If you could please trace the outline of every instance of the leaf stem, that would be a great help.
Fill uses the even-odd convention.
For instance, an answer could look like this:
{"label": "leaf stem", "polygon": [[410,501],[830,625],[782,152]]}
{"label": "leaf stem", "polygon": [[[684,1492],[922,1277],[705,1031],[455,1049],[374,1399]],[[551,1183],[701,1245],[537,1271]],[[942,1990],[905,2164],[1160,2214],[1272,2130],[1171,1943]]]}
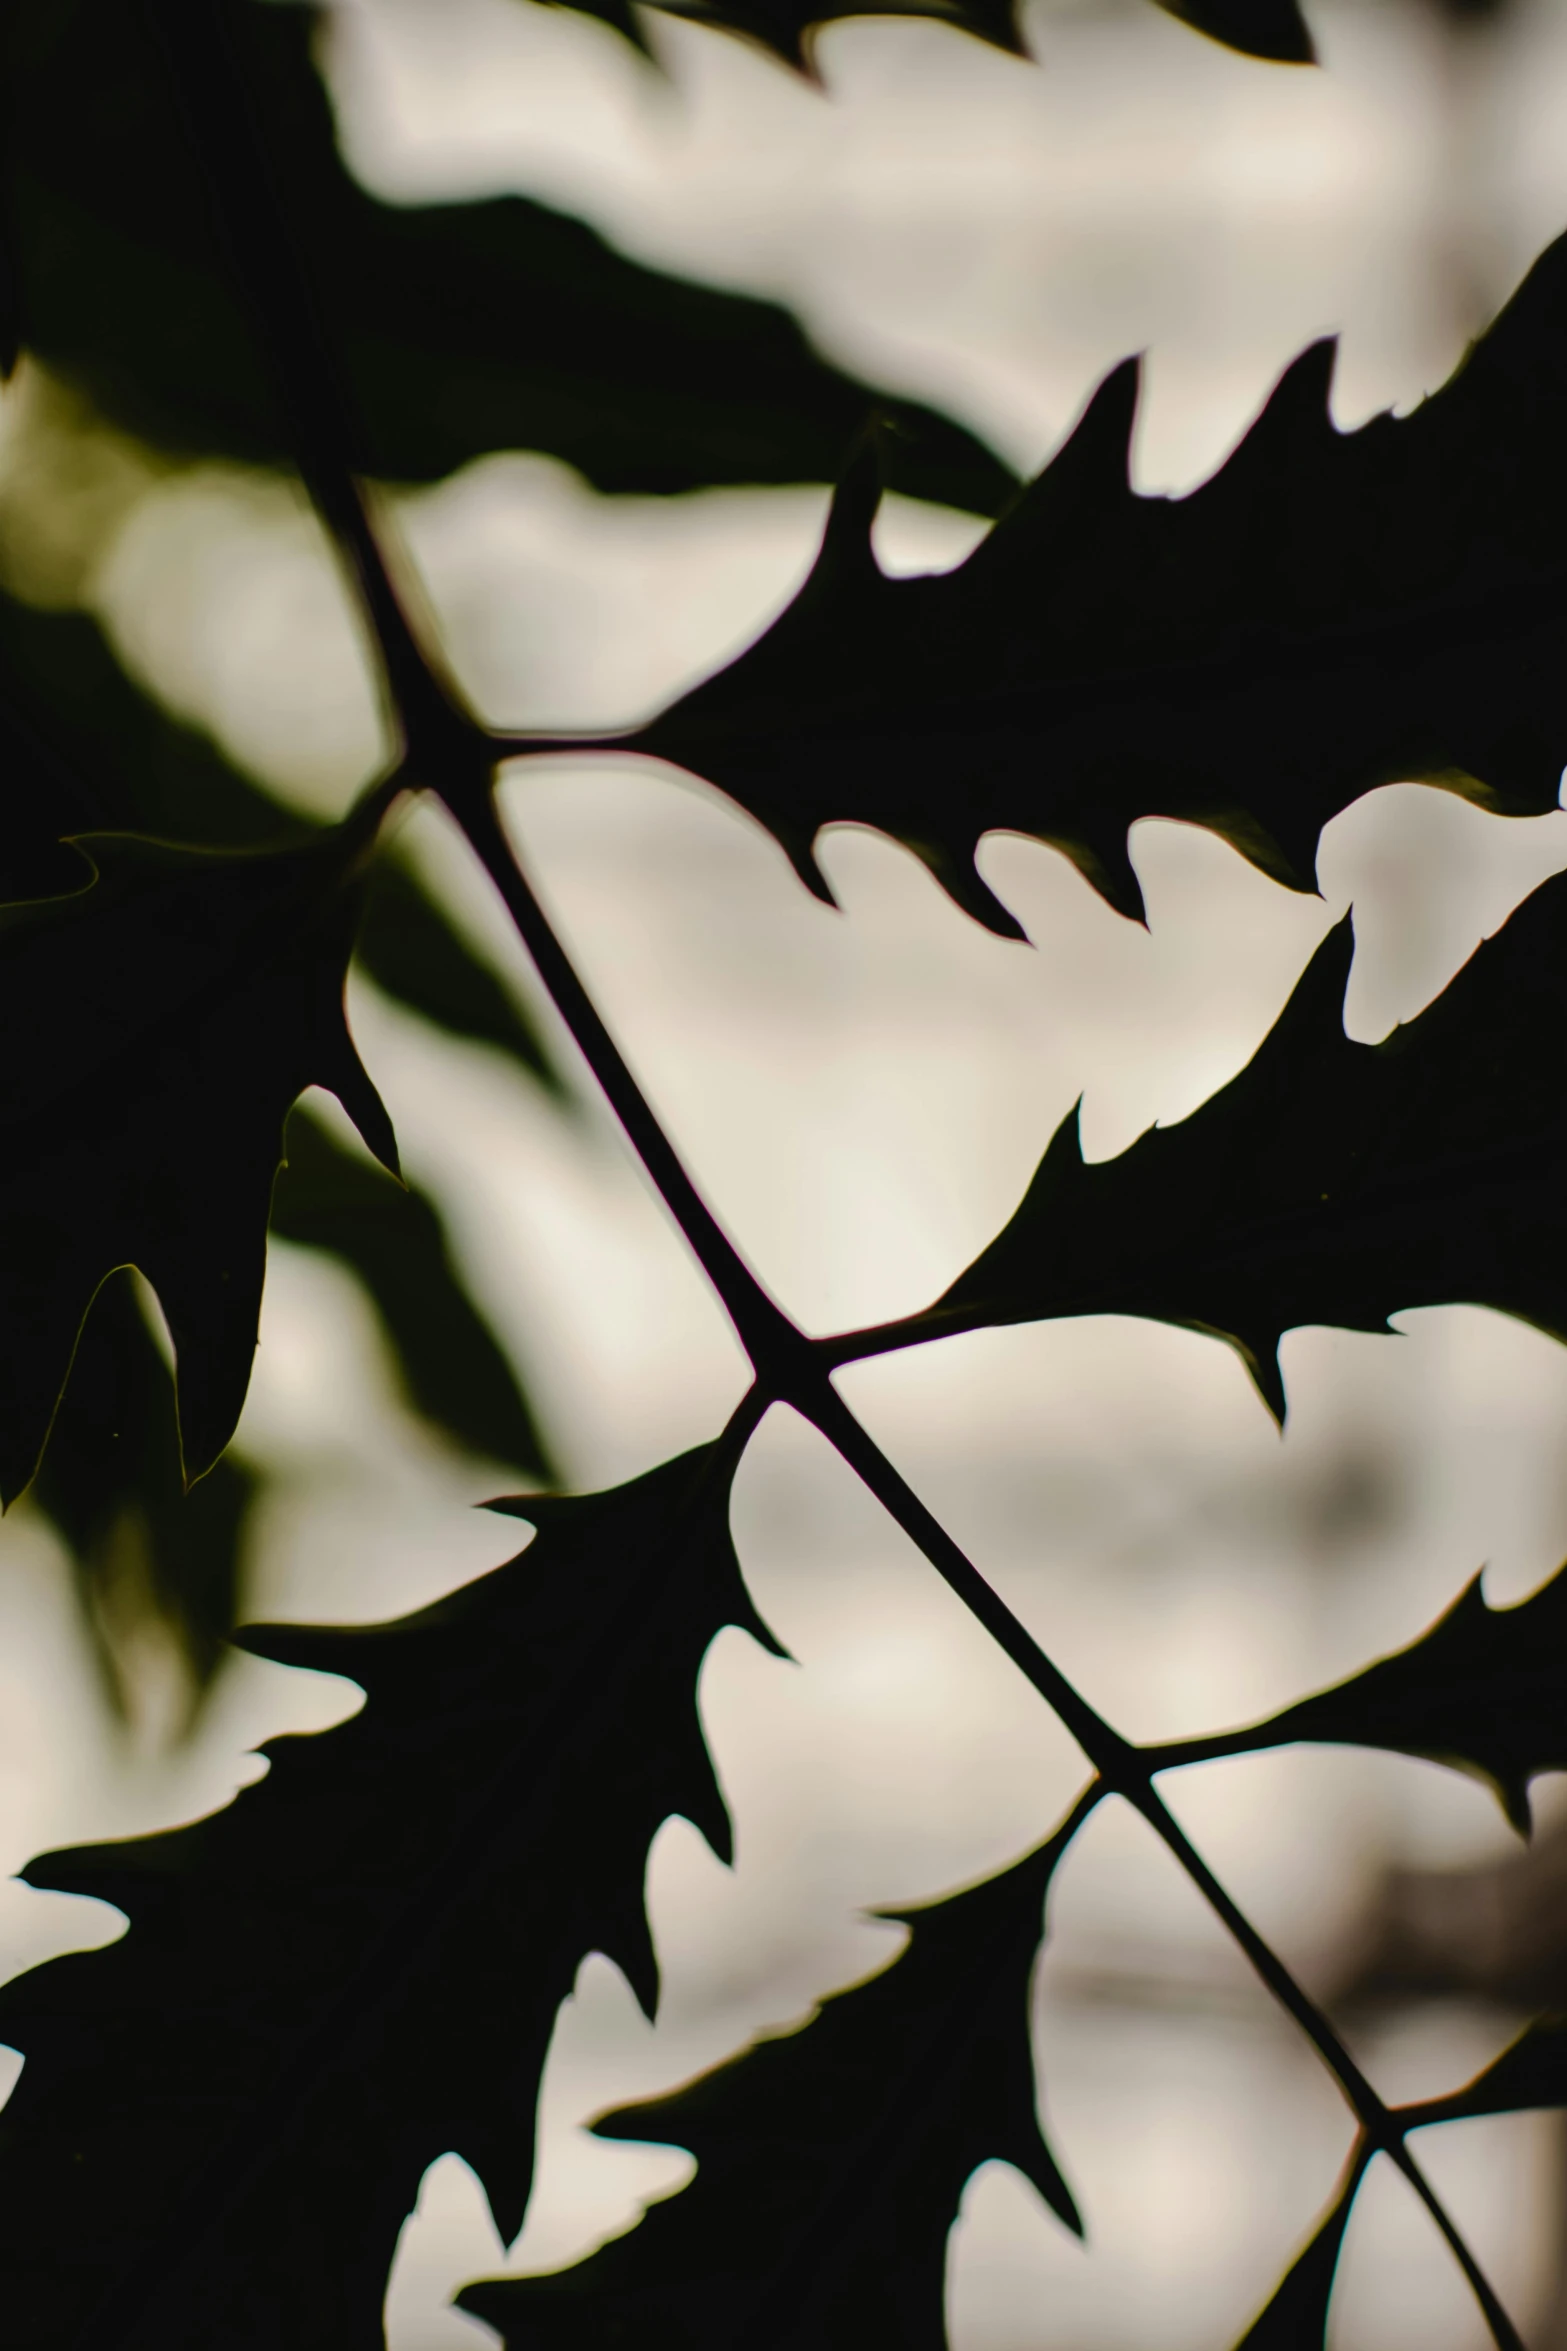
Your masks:
{"label": "leaf stem", "polygon": [[1333,2027],[1209,1869],[1152,1786],[1154,1763],[1104,1719],[1049,1656],[921,1500],[837,1392],[827,1360],[766,1295],[697,1192],[580,979],[520,866],[494,811],[493,795],[441,794],[500,891],[552,999],[647,1171],[726,1307],[756,1371],[758,1388],[768,1399],[790,1403],[827,1439],[1077,1740],[1095,1770],[1094,1794],[1119,1793],[1141,1814],[1207,1901],[1274,1998],[1296,2022],[1336,2080],[1370,2146],[1394,2160],[1426,2206],[1472,2287],[1499,2351],[1525,2351],[1521,2339],[1475,2259],[1404,2141],[1402,2126],[1366,2077]]}
{"label": "leaf stem", "polygon": [[[384,557],[361,486],[348,463],[347,411],[291,224],[222,11],[206,0],[143,0],[149,28],[163,50],[186,125],[216,198],[215,212],[276,378],[306,487],[351,577],[403,739],[404,759],[372,797],[418,783],[438,791],[498,889],[557,1009],[730,1317],[757,1377],[729,1428],[732,1441],[775,1399],[790,1402],[824,1434],[1079,1741],[1097,1773],[1072,1816],[1106,1791],[1121,1793],[1153,1827],[1334,2074],[1370,2143],[1390,2154],[1421,2197],[1468,2279],[1501,2351],[1524,2351],[1519,2338],[1467,2246],[1403,2143],[1401,2128],[1328,2024],[1205,1865],[1152,1787],[1152,1763],[1096,1713],[917,1497],[831,1384],[832,1366],[851,1359],[845,1339],[813,1345],[766,1293],[702,1198],[591,1000],[506,839],[494,806],[494,765],[509,755],[596,748],[592,739],[488,736],[420,644]],[[927,1331],[896,1324],[853,1336],[864,1354],[913,1343]]]}
{"label": "leaf stem", "polygon": [[809,1344],[761,1285],[700,1194],[591,999],[503,831],[487,780],[482,792],[435,785],[500,894],[550,996],[655,1187],[724,1306],[767,1395],[788,1396],[809,1374]]}

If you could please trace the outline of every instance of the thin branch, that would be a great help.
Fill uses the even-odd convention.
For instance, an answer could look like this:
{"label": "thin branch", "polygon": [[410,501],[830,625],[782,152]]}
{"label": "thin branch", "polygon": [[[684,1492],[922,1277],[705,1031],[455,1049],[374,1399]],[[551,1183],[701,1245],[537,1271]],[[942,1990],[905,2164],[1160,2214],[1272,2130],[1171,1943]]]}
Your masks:
{"label": "thin branch", "polygon": [[1271,1722],[1264,1717],[1254,1724],[1229,1731],[1149,1744],[1140,1749],[1151,1771],[1161,1772],[1215,1760],[1237,1757],[1296,1742],[1292,1733],[1286,1729],[1271,1736]]}
{"label": "thin branch", "polygon": [[551,998],[647,1172],[728,1313],[758,1377],[770,1396],[788,1396],[809,1371],[809,1344],[762,1287],[701,1196],[609,1032],[526,877],[501,826],[487,777],[482,792],[435,785],[499,892]]}
{"label": "thin branch", "polygon": [[944,1309],[934,1306],[888,1322],[821,1337],[813,1342],[814,1352],[828,1371],[995,1325],[994,1312],[982,1307]]}
{"label": "thin branch", "polygon": [[[1150,1762],[1083,1698],[917,1497],[832,1387],[831,1365],[849,1359],[844,1340],[814,1346],[767,1295],[701,1197],[586,991],[506,840],[493,804],[493,765],[511,752],[590,748],[592,738],[487,737],[420,645],[385,563],[360,486],[347,463],[343,402],[272,168],[222,16],[211,0],[144,0],[217,200],[218,215],[277,377],[307,487],[357,590],[407,752],[395,781],[435,788],[462,828],[502,896],[552,998],[651,1178],[727,1310],[758,1377],[730,1430],[746,1428],[772,1398],[789,1401],[824,1434],[1079,1741],[1098,1775],[1073,1809],[1084,1817],[1105,1791],[1121,1793],[1153,1827],[1333,2073],[1370,2143],[1391,2156],[1419,2194],[1468,2277],[1500,2351],[1524,2351],[1521,2341],[1460,2235],[1404,2144],[1401,2128],[1328,2023],[1201,1860],[1152,1787]],[[854,1335],[865,1354],[916,1342],[908,1326]]]}
{"label": "thin branch", "polygon": [[[1204,1896],[1267,1987],[1317,2049],[1373,2147],[1389,2155],[1420,2195],[1474,2290],[1499,2351],[1525,2351],[1520,2337],[1404,2141],[1401,2126],[1327,2020],[1201,1859],[1154,1789],[1148,1759],[1097,1713],[930,1512],[838,1394],[822,1356],[762,1293],[686,1174],[525,878],[487,797],[482,810],[467,799],[448,802],[508,904],[544,984],[662,1196],[718,1289],[763,1383],[777,1400],[789,1402],[831,1442],[927,1560],[1062,1720],[1094,1767],[1101,1792],[1119,1793],[1139,1811]],[[771,1318],[754,1350],[731,1289],[738,1267]]]}

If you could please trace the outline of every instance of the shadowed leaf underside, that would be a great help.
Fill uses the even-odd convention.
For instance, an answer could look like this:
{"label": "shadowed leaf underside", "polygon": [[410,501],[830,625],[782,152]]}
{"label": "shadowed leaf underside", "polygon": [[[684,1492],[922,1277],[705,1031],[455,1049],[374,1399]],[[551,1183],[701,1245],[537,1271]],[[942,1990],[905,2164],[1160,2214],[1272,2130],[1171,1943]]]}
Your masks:
{"label": "shadowed leaf underside", "polygon": [[805,2029],[764,2041],[675,2094],[623,2109],[593,2126],[602,2137],[679,2144],[698,2159],[693,2185],[649,2210],[638,2227],[565,2272],[466,2288],[459,2303],[500,2331],[509,2351],[589,2351],[630,2342],[668,2344],[684,2351],[859,2351],[872,2342],[902,2351],[945,2351],[944,2292],[947,2240],[967,2178],[985,2160],[1006,2160],[1025,2174],[1068,2227],[1080,2228],[1070,2194],[1040,2131],[1029,2029],[1030,1988],[1041,1936],[1041,1908],[1060,1849],[1055,1840],[999,1876],[962,1894],[898,1917],[913,1930],[910,1945],[891,1969],[827,2002]]}
{"label": "shadowed leaf underside", "polygon": [[368,1692],[363,1712],[333,1732],[269,1743],[270,1772],[214,1818],[161,1836],[49,1856],[29,1866],[28,1881],[117,1903],[131,1922],[119,1944],[53,1961],[0,1992],[0,2037],[26,2057],[19,2087],[0,2117],[0,2197],[7,2215],[7,2325],[33,2351],[99,2341],[126,2351],[277,2351],[284,2343],[382,2351],[382,2294],[397,2235],[430,2160],[453,2148],[480,2174],[503,2236],[520,2227],[532,2176],[535,2092],[558,2006],[589,1950],[613,1956],[651,2012],[658,1984],[641,1894],[648,1844],[664,1817],[682,1812],[726,1853],[728,1821],[695,1714],[695,1682],[707,1644],[728,1623],[768,1638],[747,1597],[726,1529],[730,1460],[709,1447],[604,1495],[500,1505],[538,1523],[538,1538],[519,1558],[412,1618],[365,1630],[268,1627],[246,1633],[243,1646],[282,1662],[347,1675]]}

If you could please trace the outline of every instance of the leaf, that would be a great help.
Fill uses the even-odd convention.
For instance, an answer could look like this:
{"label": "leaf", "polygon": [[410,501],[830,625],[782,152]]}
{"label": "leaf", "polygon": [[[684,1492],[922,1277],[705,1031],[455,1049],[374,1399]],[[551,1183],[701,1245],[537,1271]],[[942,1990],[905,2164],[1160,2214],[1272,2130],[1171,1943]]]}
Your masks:
{"label": "leaf", "polygon": [[0,382],[7,382],[14,373],[20,356],[22,337],[20,294],[11,249],[11,239],[2,213],[0,213]]}
{"label": "leaf", "polygon": [[[433,482],[491,450],[535,449],[566,460],[603,491],[674,492],[715,484],[830,481],[873,404],[900,424],[894,461],[899,485],[925,497],[994,513],[1014,486],[1006,467],[967,433],[912,402],[877,395],[815,354],[790,316],[771,303],[688,283],[625,259],[586,225],[519,197],[414,208],[377,202],[344,170],[310,52],[321,10],[222,0],[327,328],[357,437],[344,453],[355,471],[392,482]],[[55,0],[53,7],[10,10],[3,33],[17,97],[17,135],[3,170],[31,351],[129,431],[178,453],[278,466],[294,455],[266,362],[219,242],[203,177],[189,147],[145,19],[116,0]]]}
{"label": "leaf", "polygon": [[[280,805],[223,757],[208,737],[172,717],[121,669],[96,623],[82,614],[38,611],[0,591],[0,769],[7,786],[7,821],[0,843],[0,897],[24,897],[69,891],[80,882],[80,861],[61,836],[112,828],[231,847],[269,847],[313,837],[319,829]],[[448,1032],[506,1052],[551,1092],[561,1094],[561,1079],[524,1010],[395,850],[382,850],[370,878],[356,953],[375,984]]]}
{"label": "leaf", "polygon": [[348,1675],[369,1693],[363,1713],[332,1732],[268,1743],[269,1774],[216,1817],[168,1834],[51,1856],[28,1866],[27,1882],[106,1899],[130,1914],[127,1936],[108,1949],[60,1958],[0,1991],[0,2036],[26,2058],[19,2086],[0,2116],[0,2200],[8,2214],[7,2324],[32,2351],[96,2340],[126,2351],[276,2351],[287,2343],[382,2351],[381,2301],[397,2234],[430,2160],[456,2149],[482,2177],[503,2236],[519,2229],[530,2189],[536,2088],[558,2007],[590,1949],[615,1958],[650,2011],[658,1978],[641,1899],[647,1846],[664,1817],[681,1812],[727,1855],[728,1822],[694,1711],[696,1679],[707,1644],[728,1623],[768,1640],[742,1583],[726,1525],[733,1452],[707,1446],[608,1494],[496,1505],[538,1523],[538,1540],[517,1559],[401,1623],[362,1630],[272,1626],[245,1634],[244,1647],[287,1664]]}
{"label": "leaf", "polygon": [[904,1322],[830,1343],[836,1361],[970,1328],[1092,1313],[1144,1316],[1224,1338],[1238,1351],[1275,1414],[1285,1411],[1276,1347],[1284,1330],[1312,1323],[1379,1332],[1395,1310],[1447,1303],[1476,1303],[1516,1315],[1557,1338],[1567,1338],[1567,1232],[1561,1208],[1567,1159],[1562,1040],[1567,1036],[1567,877],[1554,877],[1533,893],[1430,1007],[1375,1046],[1349,1040],[1340,1013],[1353,947],[1347,918],[1322,942],[1275,1027],[1244,1071],[1185,1120],[1146,1132],[1117,1158],[1085,1165],[1074,1115],[1061,1124],[1010,1223],[932,1307]]}
{"label": "leaf", "polygon": [[[0,846],[0,892],[23,897],[78,889],[82,856],[59,836],[106,825],[177,838],[181,833],[238,848],[318,839],[318,830],[282,808],[222,757],[207,737],[174,719],[121,670],[96,623],[81,614],[38,611],[0,591],[0,774],[6,781],[8,818]],[[220,1465],[181,1502],[170,1378],[123,1282],[109,1283],[89,1321],[45,1461],[40,1501],[66,1541],[115,1695],[121,1691],[109,1645],[151,1619],[176,1634],[198,1686],[216,1668],[232,1617],[253,1473]],[[418,1352],[410,1396],[460,1441],[537,1477],[552,1475],[531,1408],[446,1261],[433,1210],[361,1170],[381,1242],[343,1251],[366,1282],[393,1343]],[[561,1083],[522,1007],[473,951],[409,867],[383,849],[372,870],[355,954],[379,986],[451,1032],[506,1052],[557,1095]],[[274,1219],[309,1218],[297,1167],[273,1198]],[[123,1431],[101,1460],[95,1450],[110,1425]],[[387,1247],[388,1227],[401,1227],[402,1249]]]}
{"label": "leaf", "polygon": [[297,1107],[288,1122],[285,1162],[273,1193],[271,1229],[285,1240],[328,1251],[351,1267],[365,1284],[396,1357],[410,1400],[428,1421],[471,1451],[548,1480],[554,1473],[528,1404],[504,1354],[452,1263],[439,1213],[425,1196],[390,1179],[373,1162],[341,1147],[319,1120]]}
{"label": "leaf", "polygon": [[1214,478],[1182,499],[1133,494],[1126,457],[1139,399],[1136,362],[1106,379],[1068,442],[965,562],[941,576],[887,578],[869,536],[880,490],[868,445],[839,490],[817,565],[794,602],[749,650],[617,745],[677,762],[719,786],[775,834],[810,888],[827,895],[812,847],[824,824],[874,826],[917,852],[966,910],[1000,933],[1021,935],[974,867],[986,831],[1008,829],[1058,847],[1123,914],[1143,912],[1126,842],[1131,823],[1153,815],[1207,826],[1290,887],[1311,888],[1322,826],[1374,785],[1420,779],[1518,816],[1553,810],[1567,752],[1567,706],[1557,649],[1567,610],[1567,450],[1557,424],[1567,385],[1567,239],[1553,245],[1447,387],[1410,414],[1338,433],[1327,412],[1334,346],[1321,342],[1293,363],[1243,442]]}
{"label": "leaf", "polygon": [[1398,2110],[1400,2122],[1409,2130],[1438,2123],[1518,2112],[1567,2107],[1567,2019],[1555,2014],[1537,2020],[1466,2088],[1445,2098]]}
{"label": "leaf", "polygon": [[563,1082],[536,1029],[494,971],[480,960],[411,868],[394,855],[381,855],[372,871],[356,951],[358,960],[380,988],[456,1036],[493,1047],[514,1059],[561,1103],[566,1100]]}
{"label": "leaf", "polygon": [[[1529,1783],[1541,1771],[1567,1769],[1567,1571],[1565,1566],[1526,1601],[1496,1610],[1485,1601],[1478,1574],[1448,1610],[1418,1640],[1323,1693],[1306,1698],[1252,1728],[1196,1743],[1204,1754],[1243,1752],[1297,1742],[1347,1744],[1389,1749],[1467,1770],[1493,1787],[1512,1825],[1524,1836],[1531,1830]],[[1180,1746],[1153,1751],[1173,1763],[1183,1760]]]}
{"label": "leaf", "polygon": [[[652,0],[662,11],[699,23],[744,34],[793,65],[809,66],[812,33],[823,24],[863,15],[930,17],[1006,50],[1025,55],[1017,0],[896,0],[707,0]],[[1157,0],[1168,13],[1229,46],[1256,57],[1289,63],[1310,63],[1314,57],[1310,37],[1295,0]],[[626,0],[560,0],[615,27],[639,46],[643,45]]]}
{"label": "leaf", "polygon": [[103,1283],[89,1313],[32,1496],[66,1543],[109,1698],[121,1714],[131,1710],[124,1651],[151,1622],[174,1635],[197,1699],[217,1671],[238,1610],[243,1546],[257,1478],[228,1454],[187,1494],[181,1473],[173,1381],[138,1305],[130,1275],[122,1270]]}
{"label": "leaf", "polygon": [[861,2351],[869,2343],[895,2343],[900,2351],[942,2351],[946,2243],[967,2178],[986,2159],[1009,2161],[1027,2176],[1066,2225],[1081,2233],[1075,2207],[1038,2126],[1028,1998],[1041,1932],[1041,1906],[1063,1842],[1060,1836],[985,1884],[912,1912],[881,1912],[911,1926],[912,1942],[894,1966],[826,2003],[806,2029],[767,2039],[673,2095],[625,2108],[593,2125],[600,2137],[680,2144],[698,2158],[695,2184],[649,2210],[639,2226],[567,2271],[466,2287],[458,2304],[494,2327],[512,2349],[638,2343],[797,2351]]}
{"label": "leaf", "polygon": [[1267,2303],[1236,2346],[1236,2351],[1326,2351],[1327,2331],[1334,2283],[1346,2227],[1369,2158],[1359,2149],[1351,2159],[1332,2206]]}
{"label": "leaf", "polygon": [[369,836],[358,820],[301,847],[230,855],[106,834],[80,840],[93,877],[71,896],[0,906],[0,1063],[6,1078],[0,1156],[0,1490],[9,1501],[34,1474],[89,1302],[115,1267],[135,1264],[156,1289],[175,1344],[181,1450],[187,1477],[207,1471],[233,1433],[248,1383],[260,1305],[269,1203],[289,1105],[311,1083],[334,1091],[374,1153],[395,1170],[397,1149],[386,1113],[352,1046],[341,1000]]}

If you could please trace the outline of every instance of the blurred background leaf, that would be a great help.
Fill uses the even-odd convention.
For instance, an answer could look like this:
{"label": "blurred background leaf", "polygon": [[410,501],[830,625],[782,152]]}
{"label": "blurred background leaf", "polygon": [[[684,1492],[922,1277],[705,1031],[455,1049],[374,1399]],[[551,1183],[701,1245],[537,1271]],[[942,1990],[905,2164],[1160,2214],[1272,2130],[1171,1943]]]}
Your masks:
{"label": "blurred background leaf", "polygon": [[532,1412],[510,1364],[453,1266],[439,1214],[424,1194],[398,1184],[366,1154],[338,1143],[322,1120],[298,1106],[289,1120],[285,1161],[274,1191],[271,1230],[281,1238],[331,1253],[358,1275],[372,1300],[413,1406],[426,1420],[472,1454],[503,1463],[547,1484],[554,1472]]}
{"label": "blurred background leaf", "polygon": [[[146,1641],[166,1637],[197,1695],[216,1671],[240,1606],[246,1528],[265,1473],[228,1455],[185,1496],[181,1490],[171,1377],[123,1270],[102,1287],[88,1317],[36,1490],[36,1503],[64,1537],[110,1697],[123,1709]],[[239,848],[307,841],[317,828],[271,799],[198,731],[179,722],[130,679],[94,620],[78,612],[42,611],[0,590],[0,771],[7,784],[7,821],[0,837],[0,890],[12,900],[81,888],[89,869],[61,835],[104,827]],[[336,1143],[320,1120],[302,1112],[290,1123],[288,1164],[275,1193],[273,1229],[345,1263],[368,1293],[412,1407],[458,1447],[547,1484],[555,1473],[533,1408],[451,1259],[435,1207]],[[499,1051],[564,1104],[560,1078],[523,1006],[394,847],[373,870],[356,954],[379,987],[447,1032]]]}
{"label": "blurred background leaf", "polygon": [[148,1631],[169,1635],[185,1670],[191,1698],[198,1697],[217,1670],[238,1611],[246,1533],[258,1485],[257,1473],[231,1450],[187,1494],[181,1472],[172,1374],[144,1313],[131,1269],[121,1268],[101,1286],[88,1315],[31,1500],[51,1520],[65,1544],[110,1701],[122,1715],[135,1711],[134,1675]]}
{"label": "blurred background leaf", "polygon": [[[1016,487],[1009,470],[965,430],[913,402],[880,394],[821,359],[786,312],[770,302],[695,285],[626,260],[584,224],[519,196],[418,208],[381,204],[352,179],[338,154],[330,108],[310,55],[318,11],[264,0],[222,1],[330,336],[356,438],[348,453],[356,472],[397,483],[432,482],[491,450],[532,449],[563,458],[604,491],[675,492],[713,484],[830,481],[872,407],[893,423],[893,484],[931,499],[992,514]],[[28,349],[132,433],[181,455],[285,466],[293,445],[208,206],[204,183],[141,16],[111,0],[73,0],[56,8],[10,11],[2,35],[17,127],[2,168]]]}

